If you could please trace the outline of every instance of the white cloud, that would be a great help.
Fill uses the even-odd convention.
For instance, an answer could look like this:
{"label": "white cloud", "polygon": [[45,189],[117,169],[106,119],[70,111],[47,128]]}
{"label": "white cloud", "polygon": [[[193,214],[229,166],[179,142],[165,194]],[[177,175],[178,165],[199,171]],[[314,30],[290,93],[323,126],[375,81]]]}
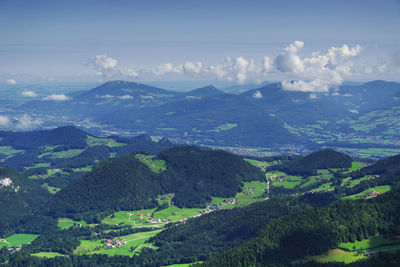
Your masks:
{"label": "white cloud", "polygon": [[22,96],[27,97],[37,97],[37,93],[31,90],[26,90],[26,89],[22,92]]}
{"label": "white cloud", "polygon": [[121,70],[121,74],[131,77],[135,77],[139,76],[138,72],[137,72],[133,69],[128,68],[126,69]]}
{"label": "white cloud", "polygon": [[169,73],[180,73],[182,72],[182,68],[180,67],[175,67],[170,63],[163,63],[165,64],[161,64],[160,66],[153,70],[153,73],[158,76],[161,75],[162,75]]}
{"label": "white cloud", "polygon": [[273,68],[273,61],[270,57],[266,56],[265,55],[263,63],[264,71],[267,72],[271,71]]}
{"label": "white cloud", "polygon": [[102,96],[96,95],[97,98],[114,98],[114,96],[109,94],[105,94],[107,95],[100,95]]}
{"label": "white cloud", "polygon": [[340,96],[340,93],[336,91],[337,92],[332,93],[332,96]]}
{"label": "white cloud", "polygon": [[336,87],[342,84],[344,77],[348,77],[352,75],[353,71],[353,63],[350,59],[356,56],[361,52],[362,48],[358,45],[354,47],[350,47],[346,44],[341,47],[332,47],[324,54],[317,52],[312,53],[310,57],[301,58],[297,53],[304,47],[304,42],[296,41],[284,49],[283,52],[274,59],[276,70],[284,73],[296,81],[283,81],[282,84],[283,89],[292,91],[315,92],[328,92],[331,87]]}
{"label": "white cloud", "polygon": [[124,96],[120,96],[117,98],[125,100],[132,99],[133,99],[133,96],[129,95],[122,95]]}
{"label": "white cloud", "polygon": [[10,120],[7,116],[1,115],[0,116],[0,127],[6,127],[10,124]]}
{"label": "white cloud", "polygon": [[17,119],[16,129],[21,130],[29,130],[33,129],[37,127],[41,124],[44,123],[39,119],[35,119],[26,114],[23,115],[23,116]]}
{"label": "white cloud", "polygon": [[148,95],[142,95],[141,98],[144,99],[154,99],[154,96]]}
{"label": "white cloud", "polygon": [[263,97],[262,93],[258,90],[256,92],[252,94],[252,97],[255,98],[263,98]]}
{"label": "white cloud", "polygon": [[100,76],[109,76],[111,75],[111,71],[117,66],[118,62],[117,60],[107,56],[107,54],[103,54],[99,55],[96,55],[93,61],[93,65],[96,71],[97,71],[96,74]]}
{"label": "white cloud", "polygon": [[354,109],[349,109],[348,111],[355,114],[359,114],[359,111]]}
{"label": "white cloud", "polygon": [[328,92],[330,88],[335,88],[342,84],[343,80],[360,73],[366,73],[366,71],[387,71],[388,66],[400,66],[400,51],[394,56],[392,62],[384,62],[380,68],[375,67],[373,68],[366,66],[361,67],[353,62],[354,58],[361,53],[362,47],[358,45],[351,47],[346,44],[336,47],[330,47],[324,52],[314,52],[307,56],[303,56],[301,53],[305,45],[303,41],[295,41],[288,45],[277,55],[269,55],[255,61],[251,59],[240,56],[234,58],[226,57],[226,59],[219,63],[207,65],[200,61],[195,62],[187,61],[182,64],[165,63],[153,68],[146,70],[140,69],[136,70],[128,68],[116,71],[118,61],[104,54],[96,56],[93,63],[98,75],[109,77],[113,74],[134,77],[141,75],[148,76],[155,75],[159,76],[173,73],[176,74],[228,81],[235,81],[239,84],[242,84],[249,80],[261,82],[267,76],[272,75],[268,78],[285,80],[282,84],[284,90],[289,90],[311,92]]}
{"label": "white cloud", "polygon": [[351,97],[353,95],[348,93],[346,94],[341,95],[344,97]]}
{"label": "white cloud", "polygon": [[312,99],[317,99],[318,98],[317,94],[313,93],[310,93],[309,98]]}
{"label": "white cloud", "polygon": [[183,66],[183,71],[188,74],[197,74],[201,73],[203,65],[202,62],[195,62],[197,63],[189,62],[185,62],[185,64]]}
{"label": "white cloud", "polygon": [[260,73],[262,70],[256,66],[253,59],[248,60],[243,57],[238,57],[233,60],[229,57],[227,57],[224,62],[215,65],[211,65],[205,70],[205,74],[210,74],[215,75],[218,80],[224,80],[231,81],[235,80],[239,84],[244,84],[247,79],[249,74],[253,74]]}
{"label": "white cloud", "polygon": [[17,83],[16,80],[12,79],[9,79],[5,82],[10,85],[15,85]]}
{"label": "white cloud", "polygon": [[43,100],[48,101],[66,101],[71,99],[67,96],[63,94],[53,94],[44,98],[43,99]]}
{"label": "white cloud", "polygon": [[281,54],[275,58],[274,62],[275,62],[277,70],[288,73],[296,73],[301,72],[304,70],[304,66],[303,62],[300,58],[296,53],[301,49],[303,48],[304,44],[304,43],[300,41],[296,41],[288,46],[287,46]]}

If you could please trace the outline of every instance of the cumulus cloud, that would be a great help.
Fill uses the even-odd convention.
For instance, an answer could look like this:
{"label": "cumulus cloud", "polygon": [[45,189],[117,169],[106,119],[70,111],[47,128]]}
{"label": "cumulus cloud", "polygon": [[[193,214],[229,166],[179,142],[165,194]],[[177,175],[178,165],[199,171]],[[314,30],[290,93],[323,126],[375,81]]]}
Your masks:
{"label": "cumulus cloud", "polygon": [[220,80],[235,81],[239,84],[244,84],[247,79],[249,74],[261,73],[261,68],[258,68],[255,64],[253,59],[247,59],[243,57],[238,57],[234,59],[227,57],[224,62],[215,65],[211,65],[205,70],[205,74],[211,74],[216,76],[216,78]]}
{"label": "cumulus cloud", "polygon": [[9,79],[5,82],[10,85],[15,85],[17,83],[16,80],[12,79]]}
{"label": "cumulus cloud", "polygon": [[287,73],[298,73],[303,71],[304,70],[304,66],[303,62],[297,54],[298,51],[304,47],[304,43],[300,41],[296,41],[292,44],[291,44],[285,48],[283,52],[275,58],[275,62],[277,70]]}
{"label": "cumulus cloud", "polygon": [[266,56],[265,55],[263,63],[264,71],[267,72],[271,71],[273,68],[273,61],[270,57]]}
{"label": "cumulus cloud", "polygon": [[71,99],[67,96],[63,94],[53,94],[44,98],[43,99],[43,100],[48,101],[66,101]]}
{"label": "cumulus cloud", "polygon": [[262,93],[258,90],[256,92],[252,94],[252,97],[255,98],[263,98],[263,97]]}
{"label": "cumulus cloud", "polygon": [[0,115],[0,127],[4,128],[9,126],[10,122],[10,120],[7,116],[3,115]]}
{"label": "cumulus cloud", "polygon": [[307,92],[322,92],[327,93],[330,88],[335,88],[342,84],[343,80],[357,73],[369,71],[379,71],[384,72],[389,68],[395,66],[400,66],[400,52],[396,53],[391,62],[384,62],[379,69],[365,66],[360,71],[360,66],[356,66],[353,61],[362,52],[362,47],[358,45],[352,47],[346,44],[336,47],[330,47],[324,52],[314,52],[307,56],[301,54],[306,44],[302,41],[297,40],[288,45],[278,55],[269,55],[255,61],[243,56],[239,56],[235,58],[227,57],[220,63],[206,65],[200,61],[195,62],[187,61],[182,64],[165,63],[153,68],[145,70],[141,69],[135,70],[130,68],[114,71],[117,67],[118,61],[110,57],[105,54],[96,56],[93,63],[98,74],[108,77],[113,74],[120,74],[132,77],[137,77],[143,74],[148,76],[153,75],[162,76],[160,75],[175,74],[203,77],[209,79],[214,79],[228,81],[235,81],[239,84],[243,84],[248,80],[261,82],[266,76],[271,75],[280,79],[283,76],[282,86],[284,90],[300,91]]}
{"label": "cumulus cloud", "polygon": [[131,95],[124,95],[122,96],[117,97],[120,99],[126,100],[133,99],[133,96]]}
{"label": "cumulus cloud", "polygon": [[182,68],[180,67],[175,67],[170,63],[163,63],[165,64],[161,64],[160,66],[153,70],[153,73],[158,76],[161,75],[162,75],[169,73],[180,73],[182,72]]}
{"label": "cumulus cloud", "polygon": [[202,62],[195,62],[197,63],[189,62],[185,62],[185,63],[182,67],[183,71],[188,74],[197,74],[201,73],[203,65]]}
{"label": "cumulus cloud", "polygon": [[353,63],[351,59],[359,54],[362,50],[361,46],[350,47],[346,44],[341,47],[332,47],[324,54],[317,52],[312,53],[310,57],[301,58],[297,53],[304,47],[304,43],[300,41],[296,41],[284,49],[281,54],[274,59],[274,64],[277,71],[284,73],[296,81],[283,81],[282,84],[283,89],[291,91],[314,92],[328,92],[331,87],[336,87],[342,84],[344,77],[347,77],[351,75],[353,70]]}
{"label": "cumulus cloud", "polygon": [[38,96],[37,93],[31,90],[26,90],[26,89],[22,92],[22,96],[27,97],[36,97]]}
{"label": "cumulus cloud", "polygon": [[128,68],[126,69],[121,70],[121,74],[131,77],[135,77],[139,76],[138,71],[137,73],[134,69]]}
{"label": "cumulus cloud", "polygon": [[113,69],[115,69],[118,64],[118,62],[117,60],[107,56],[107,54],[102,54],[100,55],[96,55],[92,63],[96,71],[97,71],[96,74],[100,76],[110,76]]}
{"label": "cumulus cloud", "polygon": [[30,130],[36,128],[41,124],[44,123],[39,119],[35,119],[26,114],[23,115],[23,116],[17,119],[16,129],[19,130]]}

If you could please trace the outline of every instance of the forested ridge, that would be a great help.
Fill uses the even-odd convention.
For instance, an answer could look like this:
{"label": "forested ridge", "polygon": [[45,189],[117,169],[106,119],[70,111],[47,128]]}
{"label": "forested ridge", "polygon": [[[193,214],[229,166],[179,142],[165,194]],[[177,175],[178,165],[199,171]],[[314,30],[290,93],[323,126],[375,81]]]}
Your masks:
{"label": "forested ridge", "polygon": [[176,206],[183,207],[205,207],[206,202],[211,200],[211,196],[232,197],[241,189],[242,181],[265,180],[264,175],[259,169],[246,162],[239,157],[227,152],[219,151],[203,150],[196,147],[183,146],[164,150],[157,157],[166,161],[167,170],[159,174],[154,173],[136,158],[134,153],[116,158],[104,160],[90,173],[76,180],[53,196],[49,203],[49,212],[54,216],[75,216],[80,213],[110,212],[114,210],[135,210],[155,207],[158,203],[154,200],[160,193],[176,193],[173,201]]}
{"label": "forested ridge", "polygon": [[318,169],[339,168],[350,168],[352,163],[352,158],[349,156],[331,149],[324,149],[312,153],[306,156],[295,159],[288,162],[272,166],[267,169],[270,171],[277,170],[282,171],[289,174],[307,176],[316,175]]}
{"label": "forested ridge", "polygon": [[90,173],[72,183],[53,196],[49,203],[50,214],[54,216],[62,216],[71,215],[88,212],[93,213],[109,210],[130,210],[153,207],[156,205],[155,199],[161,191],[160,185],[156,176],[152,173],[148,167],[135,158],[135,154],[131,154],[117,158],[104,160]]}
{"label": "forested ridge", "polygon": [[307,210],[281,218],[266,225],[257,236],[246,243],[229,251],[211,258],[202,265],[205,266],[254,266],[277,265],[288,265],[293,260],[309,255],[316,255],[336,246],[342,242],[359,240],[380,233],[400,234],[400,219],[398,212],[400,208],[400,188],[396,187],[393,191],[373,199],[341,202],[331,206]]}
{"label": "forested ridge", "polygon": [[46,200],[50,197],[48,191],[31,181],[27,179],[20,173],[11,168],[6,168],[0,167],[0,235],[4,235],[13,230],[18,225],[27,223],[32,213],[38,211],[40,206],[44,204]]}

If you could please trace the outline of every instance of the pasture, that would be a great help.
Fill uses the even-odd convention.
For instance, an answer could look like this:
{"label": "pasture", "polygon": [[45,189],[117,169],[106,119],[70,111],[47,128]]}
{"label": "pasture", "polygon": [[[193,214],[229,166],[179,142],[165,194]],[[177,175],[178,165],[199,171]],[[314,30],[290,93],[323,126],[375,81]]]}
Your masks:
{"label": "pasture", "polygon": [[152,155],[136,154],[136,156],[135,157],[139,159],[142,163],[146,164],[150,169],[152,171],[156,173],[159,173],[166,170],[166,165],[165,161],[157,159],[156,160],[156,156]]}
{"label": "pasture", "polygon": [[400,245],[400,240],[393,239],[389,236],[380,235],[376,235],[366,239],[364,239],[359,241],[357,240],[354,242],[341,243],[338,247],[342,249],[351,251],[360,250],[370,250],[374,251],[376,249],[375,248],[391,246],[396,245]]}
{"label": "pasture", "polygon": [[124,146],[127,144],[120,143],[110,138],[98,138],[88,135],[86,141],[87,145],[90,147],[95,146],[99,146],[104,145],[110,147],[117,147]]}
{"label": "pasture", "polygon": [[38,237],[40,235],[30,234],[14,234],[4,239],[0,239],[0,248],[3,247],[16,247],[21,245],[30,243]]}
{"label": "pasture", "polygon": [[74,254],[80,255],[87,254],[103,254],[111,256],[120,255],[128,256],[132,256],[140,252],[142,248],[146,247],[155,248],[152,244],[145,242],[149,239],[157,234],[163,230],[155,230],[153,231],[136,233],[130,235],[120,236],[119,239],[123,240],[127,243],[120,246],[122,247],[109,248],[105,246],[104,241],[98,240],[80,240],[81,244],[74,250]]}
{"label": "pasture", "polygon": [[73,219],[67,218],[58,218],[58,227],[63,230],[66,229],[70,228],[74,226],[78,226],[81,225],[83,227],[87,226],[87,223],[84,221],[74,221]]}
{"label": "pasture", "polygon": [[37,252],[39,253],[34,253],[30,255],[33,256],[44,258],[53,258],[58,256],[62,256],[63,255],[57,252]]}
{"label": "pasture", "polygon": [[[379,194],[382,194],[387,192],[390,191],[391,187],[388,185],[384,185],[382,186],[378,186],[371,188],[365,190],[359,193],[352,195],[347,196],[342,198],[343,200],[354,199],[359,199],[365,196],[369,193],[375,192],[379,192]],[[367,196],[366,198],[371,198]]]}
{"label": "pasture", "polygon": [[54,194],[61,190],[61,188],[53,187],[48,185],[48,183],[45,183],[40,186],[48,190],[50,192],[48,193]]}

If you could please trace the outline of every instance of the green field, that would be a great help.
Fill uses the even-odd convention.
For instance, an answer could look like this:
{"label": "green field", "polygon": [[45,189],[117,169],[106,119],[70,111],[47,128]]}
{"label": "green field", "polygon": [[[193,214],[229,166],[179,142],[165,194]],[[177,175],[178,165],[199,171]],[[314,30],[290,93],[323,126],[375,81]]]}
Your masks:
{"label": "green field", "polygon": [[220,125],[216,127],[214,128],[216,129],[210,130],[208,131],[210,132],[215,132],[226,131],[234,128],[238,126],[238,124],[236,123],[228,123]]}
{"label": "green field", "polygon": [[[145,227],[156,226],[153,224],[149,225],[143,223],[151,218],[151,214],[156,210],[154,209],[146,209],[148,210],[126,211],[122,211],[114,212],[114,214],[108,216],[102,220],[102,223],[112,225],[124,225],[136,227]],[[160,227],[164,224],[160,224],[162,223],[156,225]],[[138,216],[138,214],[142,214],[142,217]]]}
{"label": "green field", "polygon": [[360,250],[374,250],[375,248],[382,247],[397,245],[400,245],[400,240],[396,240],[391,238],[390,236],[377,235],[369,238],[358,241],[345,243],[341,243],[338,247],[342,249],[351,251]]}
{"label": "green field", "polygon": [[245,161],[246,161],[253,165],[254,166],[261,168],[265,168],[269,166],[277,164],[277,161],[271,162],[262,161],[251,159],[246,158]]}
{"label": "green field", "polygon": [[365,176],[363,177],[358,179],[350,180],[348,181],[348,185],[346,185],[350,188],[351,188],[357,185],[363,181],[365,181],[370,180],[376,178],[372,176]]}
{"label": "green field", "polygon": [[44,258],[53,258],[58,256],[62,256],[63,255],[57,252],[37,252],[39,253],[34,253],[30,255],[33,256]]}
{"label": "green field", "polygon": [[266,175],[271,182],[272,186],[279,186],[283,187],[287,189],[292,189],[297,186],[301,184],[304,180],[304,178],[300,176],[287,175],[287,174],[283,172],[273,171],[271,172],[267,172],[267,174]]}
{"label": "green field", "polygon": [[352,167],[348,170],[351,171],[355,171],[360,169],[364,167],[362,162],[353,161],[352,163]]}
{"label": "green field", "polygon": [[8,247],[16,247],[21,245],[30,243],[38,237],[38,235],[30,234],[14,234],[4,239],[0,239],[0,248],[5,246]]}
{"label": "green field", "polygon": [[303,259],[295,261],[294,263],[305,263],[310,261],[314,261],[322,263],[333,262],[339,262],[350,263],[359,260],[368,258],[362,254],[358,255],[357,254],[356,252],[345,251],[341,249],[335,248],[337,249],[331,249],[328,251],[320,255],[312,256],[308,256]]}
{"label": "green field", "polygon": [[388,236],[383,236],[377,235],[366,239],[359,241],[345,243],[341,243],[338,248],[332,249],[320,255],[312,256],[308,256],[303,259],[295,261],[294,263],[307,262],[313,260],[321,263],[332,262],[340,262],[349,263],[363,259],[367,259],[367,256],[364,256],[363,252],[371,252],[373,253],[381,251],[389,252],[399,250],[400,248],[400,240],[395,240]]}
{"label": "green field", "polygon": [[146,164],[150,169],[152,171],[156,173],[159,173],[166,170],[166,165],[165,161],[157,159],[154,159],[157,157],[153,155],[136,154],[136,156],[135,157],[139,159],[142,163]]}
{"label": "green field", "polygon": [[344,200],[353,199],[360,199],[362,196],[367,194],[368,193],[374,192],[378,192],[381,194],[385,193],[389,191],[390,191],[391,187],[388,185],[384,185],[382,186],[378,186],[371,188],[365,190],[359,193],[352,195],[341,198]]}
{"label": "green field", "polygon": [[24,150],[19,150],[15,149],[11,146],[0,146],[0,153],[7,155],[7,158],[15,155],[16,154],[24,152]]}
{"label": "green field", "polygon": [[[246,206],[265,199],[262,196],[267,188],[267,182],[254,181],[252,182],[243,182],[244,186],[242,188],[242,192],[236,194],[235,199],[239,202],[238,206]],[[235,205],[226,205],[227,208],[231,208],[237,206]]]}
{"label": "green field", "polygon": [[[201,209],[195,208],[179,208],[175,206],[172,206],[165,209],[158,211],[154,208],[154,209],[141,210],[131,211],[120,211],[108,216],[102,220],[102,223],[112,225],[122,225],[131,226],[136,228],[147,227],[162,227],[169,222],[173,222],[177,221],[198,215]],[[152,220],[152,222],[146,224],[146,221]]]}
{"label": "green field", "polygon": [[67,229],[76,225],[76,226],[80,224],[82,227],[87,226],[87,223],[84,221],[74,221],[73,219],[67,218],[59,218],[58,221],[58,227],[61,229]]}
{"label": "green field", "polygon": [[197,208],[179,208],[175,206],[174,206],[169,207],[169,208],[158,211],[154,213],[154,218],[167,219],[171,220],[172,222],[180,220],[198,215],[201,209]]}
{"label": "green field", "polygon": [[124,146],[127,144],[120,143],[114,140],[115,139],[103,138],[98,138],[88,135],[86,141],[88,146],[90,147],[95,146],[99,146],[103,145],[111,147],[117,147]]}
{"label": "green field", "polygon": [[332,187],[332,182],[327,182],[329,183],[325,183],[316,188],[312,189],[311,192],[315,192],[326,191],[334,190],[334,187]]}
{"label": "green field", "polygon": [[53,187],[48,185],[48,183],[45,183],[40,186],[48,190],[50,192],[48,193],[54,194],[61,190],[61,188]]}
{"label": "green field", "polygon": [[149,239],[157,234],[163,230],[153,230],[155,231],[143,232],[137,233],[129,235],[118,237],[121,239],[125,239],[126,244],[123,245],[119,248],[107,248],[103,243],[102,245],[101,240],[81,240],[81,244],[74,250],[74,254],[82,255],[85,254],[105,254],[110,256],[119,255],[131,256],[141,251],[142,247],[147,247],[156,248],[151,244],[145,242]]}
{"label": "green field", "polygon": [[38,163],[32,166],[26,167],[27,170],[35,168],[45,167],[47,167],[45,168],[50,167],[50,163]]}
{"label": "green field", "polygon": [[222,203],[226,200],[230,198],[215,197],[212,197],[211,205],[217,205]]}
{"label": "green field", "polygon": [[40,159],[46,156],[47,157],[54,159],[67,158],[71,158],[76,156],[80,154],[85,150],[83,149],[70,149],[65,151],[61,151],[55,152],[51,151],[40,154],[38,157]]}

